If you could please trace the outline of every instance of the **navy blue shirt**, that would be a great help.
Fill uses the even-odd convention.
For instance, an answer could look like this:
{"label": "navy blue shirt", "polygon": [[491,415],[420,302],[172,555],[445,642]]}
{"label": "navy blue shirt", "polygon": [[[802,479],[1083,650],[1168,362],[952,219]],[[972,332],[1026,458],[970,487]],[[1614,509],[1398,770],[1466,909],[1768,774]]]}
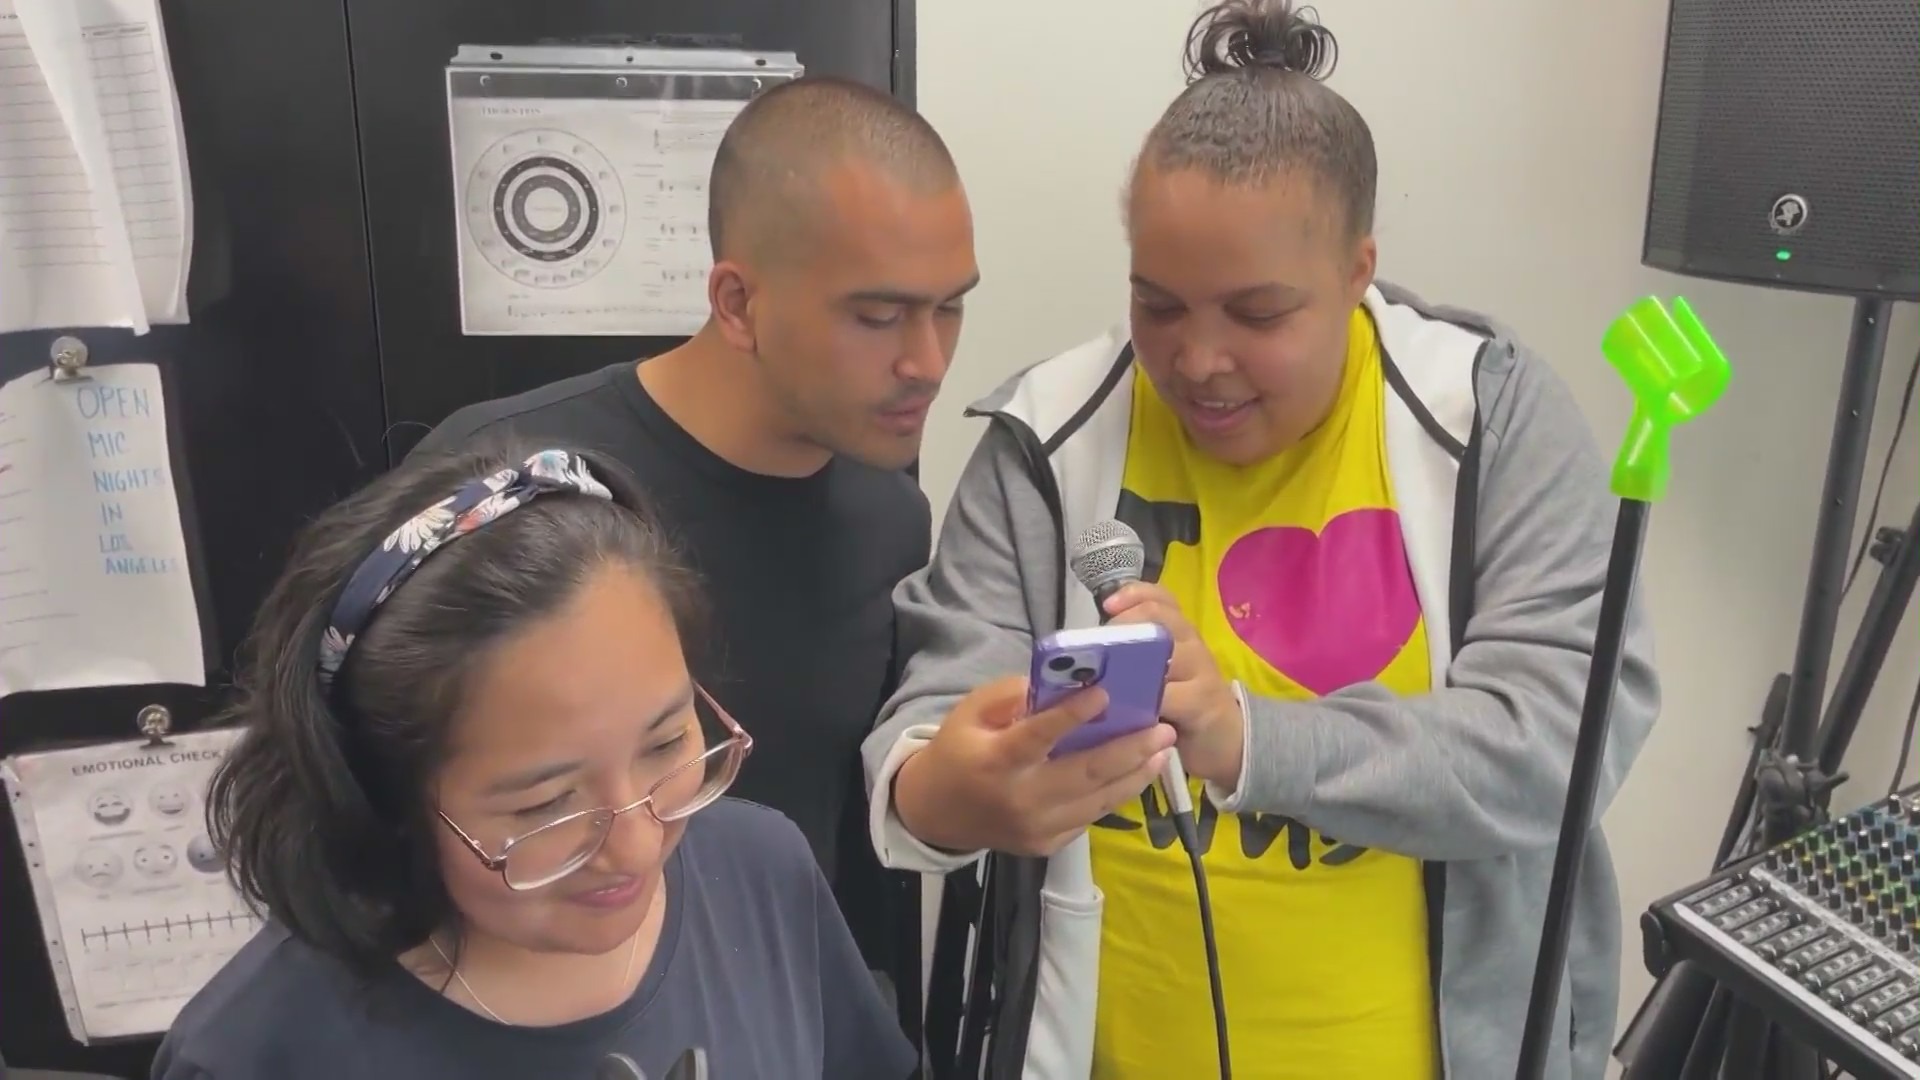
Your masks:
{"label": "navy blue shirt", "polygon": [[608,1053],[624,1053],[657,1079],[690,1047],[704,1047],[714,1080],[906,1080],[917,1059],[858,952],[805,841],[790,820],[758,805],[726,798],[694,816],[665,868],[667,907],[657,948],[641,983],[629,1001],[602,1015],[555,1027],[523,1028],[498,1024],[455,1004],[396,964],[371,986],[270,923],[181,1012],[154,1060],[152,1080],[589,1080]]}

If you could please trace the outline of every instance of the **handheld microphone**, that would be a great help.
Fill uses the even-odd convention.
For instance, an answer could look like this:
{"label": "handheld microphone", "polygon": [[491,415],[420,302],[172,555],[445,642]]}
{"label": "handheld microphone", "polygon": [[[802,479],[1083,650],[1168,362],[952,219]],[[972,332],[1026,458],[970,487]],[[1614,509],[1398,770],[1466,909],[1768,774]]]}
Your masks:
{"label": "handheld microphone", "polygon": [[[1178,750],[1170,750],[1159,779],[1179,839],[1188,857],[1196,889],[1212,1002],[1220,1080],[1230,1080],[1231,1070],[1224,997],[1210,896],[1200,845],[1192,798]],[[1092,593],[1103,624],[1108,620],[1103,603],[1124,586],[1142,579],[1145,559],[1144,543],[1130,526],[1109,518],[1090,525],[1075,539],[1069,563],[1073,575]]]}
{"label": "handheld microphone", "polygon": [[[1141,580],[1144,567],[1144,544],[1132,528],[1117,520],[1107,519],[1095,523],[1083,531],[1074,543],[1069,565],[1074,576],[1092,593],[1103,624],[1109,620],[1104,605],[1106,601],[1126,585]],[[1170,751],[1160,776],[1160,784],[1183,844],[1193,851],[1197,841],[1193,802],[1181,759],[1177,749]]]}

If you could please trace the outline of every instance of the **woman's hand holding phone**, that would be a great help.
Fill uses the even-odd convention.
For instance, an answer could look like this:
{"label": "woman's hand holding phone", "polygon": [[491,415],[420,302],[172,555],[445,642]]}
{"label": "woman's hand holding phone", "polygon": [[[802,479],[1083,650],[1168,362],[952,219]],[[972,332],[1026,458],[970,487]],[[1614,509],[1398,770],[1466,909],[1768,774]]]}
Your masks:
{"label": "woman's hand holding phone", "polygon": [[1186,773],[1231,791],[1239,786],[1245,736],[1245,721],[1238,696],[1223,677],[1209,649],[1168,591],[1155,584],[1135,581],[1108,598],[1104,606],[1111,625],[1153,623],[1167,629],[1175,645],[1161,704],[1161,718],[1179,731],[1178,747]]}
{"label": "woman's hand holding phone", "polygon": [[1173,728],[1159,724],[1093,748],[1058,758],[1049,757],[1056,743],[1102,712],[1107,702],[1100,689],[1085,690],[1028,716],[1028,679],[1010,676],[981,686],[956,703],[929,744],[904,762],[895,777],[894,808],[909,832],[928,845],[954,851],[995,850],[1020,855],[1051,856],[1102,816],[1139,795],[1157,776],[1176,737]]}

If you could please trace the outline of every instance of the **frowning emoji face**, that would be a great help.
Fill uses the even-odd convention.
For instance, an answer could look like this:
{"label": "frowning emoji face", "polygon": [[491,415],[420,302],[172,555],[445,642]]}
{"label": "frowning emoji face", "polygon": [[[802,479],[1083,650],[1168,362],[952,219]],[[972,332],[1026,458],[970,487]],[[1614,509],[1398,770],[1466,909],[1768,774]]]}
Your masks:
{"label": "frowning emoji face", "polygon": [[117,791],[108,790],[95,793],[90,799],[88,805],[89,812],[94,819],[104,825],[118,825],[126,822],[131,815],[132,809],[131,804]]}
{"label": "frowning emoji face", "polygon": [[82,850],[76,862],[75,874],[84,883],[95,888],[104,888],[113,884],[123,873],[123,863],[119,855],[109,848],[98,845],[91,845]]}

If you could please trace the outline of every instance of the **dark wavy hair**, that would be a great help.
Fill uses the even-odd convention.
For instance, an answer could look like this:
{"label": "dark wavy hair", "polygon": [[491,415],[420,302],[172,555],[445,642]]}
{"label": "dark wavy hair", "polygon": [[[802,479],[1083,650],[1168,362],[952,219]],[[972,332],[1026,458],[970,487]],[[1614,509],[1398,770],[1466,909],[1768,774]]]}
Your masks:
{"label": "dark wavy hair", "polygon": [[318,516],[299,536],[284,571],[260,608],[241,654],[234,695],[221,719],[245,731],[214,775],[208,798],[208,833],[225,858],[229,877],[249,902],[304,942],[367,978],[457,917],[440,872],[429,783],[446,756],[449,729],[470,674],[496,644],[564,607],[595,572],[613,563],[639,570],[658,588],[690,646],[699,608],[697,585],[662,526],[646,510],[632,478],[604,459],[584,453],[592,473],[614,493],[614,501],[570,493],[546,495],[438,549],[380,608],[356,641],[330,693],[323,693],[316,677],[318,650],[333,604],[359,562],[393,530],[471,480],[520,463],[550,443],[497,440],[409,461]]}
{"label": "dark wavy hair", "polygon": [[1319,22],[1317,10],[1285,0],[1224,0],[1203,12],[1189,27],[1183,60],[1190,85],[1168,108],[1147,137],[1140,165],[1170,171],[1196,167],[1229,184],[1261,184],[1296,168],[1309,171],[1339,198],[1349,233],[1358,236],[1371,232],[1376,198],[1378,165],[1370,128],[1354,107],[1324,83],[1338,62],[1338,44],[1332,32]]}

